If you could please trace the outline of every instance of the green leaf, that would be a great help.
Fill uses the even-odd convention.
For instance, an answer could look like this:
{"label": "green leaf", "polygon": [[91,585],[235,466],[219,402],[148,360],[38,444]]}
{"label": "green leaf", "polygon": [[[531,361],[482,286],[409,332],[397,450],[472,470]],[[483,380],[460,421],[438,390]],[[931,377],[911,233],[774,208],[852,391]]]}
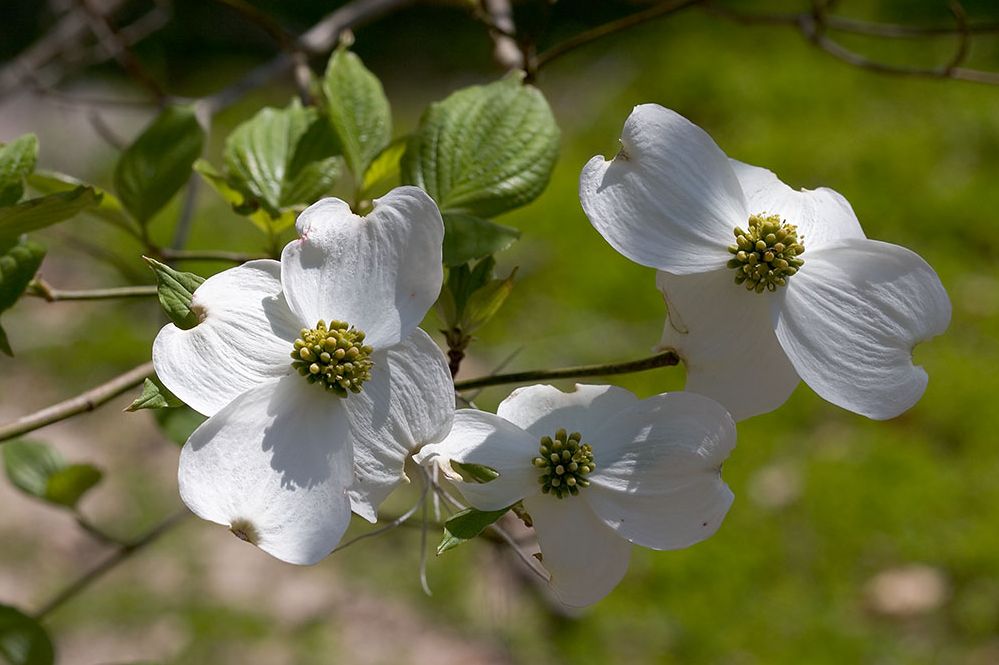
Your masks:
{"label": "green leaf", "polygon": [[102,472],[94,466],[87,464],[75,464],[64,467],[52,474],[48,479],[44,498],[51,503],[73,508],[84,494],[101,480],[103,476]]}
{"label": "green leaf", "polygon": [[400,175],[400,163],[402,156],[405,152],[408,138],[402,137],[394,141],[378,154],[365,173],[360,194],[360,199],[370,199],[386,192],[399,183]]}
{"label": "green leaf", "polygon": [[178,408],[163,409],[154,411],[153,415],[165,437],[178,445],[183,445],[195,430],[208,419],[203,415],[186,406]]}
{"label": "green leaf", "polygon": [[199,323],[198,315],[191,308],[192,297],[195,290],[204,282],[205,278],[192,273],[178,271],[166,265],[148,257],[143,257],[153,271],[156,277],[158,285],[158,296],[162,307],[173,323],[183,330],[191,329]]}
{"label": "green leaf", "polygon": [[[0,256],[0,313],[12,307],[23,294],[41,264],[46,252],[44,246],[29,240],[24,240]],[[4,332],[0,327],[0,351],[8,355],[14,355]]]}
{"label": "green leaf", "polygon": [[509,506],[503,509],[494,511],[482,511],[472,508],[468,508],[457,513],[444,524],[444,535],[437,548],[437,556],[464,543],[480,534],[483,530],[495,522],[510,510]]}
{"label": "green leaf", "polygon": [[82,211],[83,214],[92,216],[134,233],[132,223],[120,200],[108,191],[83,182],[71,176],[56,172],[42,170],[31,174],[27,179],[28,185],[42,195],[47,195],[70,191],[82,186],[89,187],[100,197],[99,203]]}
{"label": "green leaf", "polygon": [[24,184],[24,179],[33,172],[37,162],[38,144],[37,137],[33,134],[26,134],[5,145],[0,148],[0,206],[12,205],[18,202],[23,194]]}
{"label": "green leaf", "polygon": [[492,280],[472,293],[468,298],[462,314],[460,327],[464,333],[471,334],[490,320],[499,310],[512,291],[516,270],[515,268],[507,278]]}
{"label": "green leaf", "polygon": [[276,220],[288,210],[304,208],[328,193],[339,174],[338,144],[328,124],[313,107],[304,108],[296,98],[284,109],[266,108],[235,129],[227,139],[223,153],[225,177],[228,186],[244,194],[244,205],[262,207]]}
{"label": "green leaf", "polygon": [[184,186],[191,174],[191,167],[202,151],[205,135],[191,107],[167,107],[153,121],[122,154],[117,164],[114,175],[114,187],[125,207],[141,224],[145,225]]}
{"label": "green leaf", "polygon": [[46,631],[36,620],[14,608],[6,605],[0,605],[0,662],[9,665],[52,665],[55,659],[54,648]]}
{"label": "green leaf", "polygon": [[14,441],[3,445],[3,454],[6,474],[13,485],[25,493],[57,505],[73,508],[84,494],[101,480],[102,474],[97,468],[87,464],[67,465],[59,453],[45,444],[28,441]]}
{"label": "green leaf", "polygon": [[81,186],[75,189],[37,198],[27,200],[12,206],[0,208],[0,241],[16,238],[22,234],[40,229],[68,219],[85,210],[99,204],[102,197],[91,187]]}
{"label": "green leaf", "polygon": [[443,248],[444,263],[449,266],[455,266],[490,255],[507,248],[521,236],[519,230],[470,215],[459,213],[445,213],[443,217],[445,229]]}
{"label": "green leaf", "polygon": [[144,409],[153,409],[172,408],[179,407],[184,405],[182,401],[171,393],[157,378],[146,378],[143,384],[142,391],[139,397],[134,400],[125,410],[129,412],[132,412]]}
{"label": "green leaf", "polygon": [[246,218],[250,221],[265,234],[280,232],[294,223],[296,214],[293,210],[283,214],[276,220],[261,206],[259,201],[251,195],[245,193],[232,184],[207,161],[200,159],[194,163],[194,169],[232,208],[234,212]]}
{"label": "green leaf", "polygon": [[422,187],[435,199],[444,212],[468,214],[487,218],[526,204],[536,198],[546,187],[557,157],[559,142],[559,131],[552,113],[542,93],[532,86],[522,84],[522,75],[512,74],[493,84],[465,88],[430,106],[421,119],[419,129],[410,139],[402,163],[402,182]]}
{"label": "green leaf", "polygon": [[382,86],[377,77],[365,67],[358,56],[344,48],[338,48],[330,58],[322,84],[327,115],[341,146],[348,166],[358,183],[363,180],[372,161],[390,142],[392,129],[391,110]]}
{"label": "green leaf", "polygon": [[499,472],[492,468],[484,465],[469,463],[464,463],[454,460],[450,460],[450,465],[452,469],[460,475],[465,482],[470,483],[478,483],[482,484],[490,482],[500,476]]}

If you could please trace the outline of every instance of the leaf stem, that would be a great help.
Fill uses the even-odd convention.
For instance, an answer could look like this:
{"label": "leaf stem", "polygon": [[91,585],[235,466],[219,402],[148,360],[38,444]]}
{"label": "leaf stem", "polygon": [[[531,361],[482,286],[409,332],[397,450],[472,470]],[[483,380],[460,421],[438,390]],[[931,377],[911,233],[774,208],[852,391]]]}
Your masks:
{"label": "leaf stem", "polygon": [[116,551],[94,566],[86,571],[48,601],[35,613],[35,618],[41,620],[87,588],[105,574],[129,558],[138,551],[151,544],[164,534],[176,526],[185,518],[191,514],[186,508],[173,514],[138,538],[130,542],[120,545]]}
{"label": "leaf stem", "polygon": [[72,398],[23,417],[0,427],[0,444],[8,440],[79,414],[91,411],[143,382],[145,378],[152,376],[154,370],[152,362],[147,362],[109,381]]}
{"label": "leaf stem", "polygon": [[652,356],[628,362],[589,365],[543,370],[532,370],[488,376],[455,382],[455,391],[464,391],[491,386],[536,381],[624,374],[677,365],[680,359],[675,351],[668,350]]}

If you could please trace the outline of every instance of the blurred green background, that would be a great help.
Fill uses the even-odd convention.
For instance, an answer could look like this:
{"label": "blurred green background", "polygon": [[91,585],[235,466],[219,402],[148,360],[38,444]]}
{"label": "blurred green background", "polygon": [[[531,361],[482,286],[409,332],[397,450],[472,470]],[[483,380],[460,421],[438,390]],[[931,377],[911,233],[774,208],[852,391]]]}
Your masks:
{"label": "blurred green background", "polygon": [[[738,499],[716,537],[682,552],[635,550],[629,574],[615,592],[587,613],[567,616],[548,602],[508,554],[483,540],[429,562],[431,598],[422,593],[418,576],[420,530],[406,528],[363,542],[307,570],[284,565],[233,539],[224,529],[193,519],[57,612],[49,622],[64,663],[160,662],[175,663],[996,663],[999,659],[999,454],[992,408],[999,389],[999,234],[999,88],[957,82],[883,76],[838,62],[787,28],[737,25],[694,8],[593,44],[551,64],[537,79],[563,129],[562,154],[549,188],[536,203],[498,220],[523,229],[523,240],[498,257],[501,272],[519,266],[517,289],[472,347],[461,376],[486,374],[516,351],[510,369],[607,362],[644,356],[658,340],[664,310],[651,273],[616,254],[591,228],[577,203],[577,175],[588,157],[614,154],[621,126],[634,104],[656,101],[699,123],[734,158],[768,167],[794,187],[832,186],[851,201],[869,237],[904,245],[920,253],[939,273],[955,306],[949,333],[915,350],[931,377],[926,396],[913,410],[890,422],[873,422],[826,404],[802,384],[785,408],[740,424],[740,443],[724,472]],[[48,303],[26,299],[3,318],[18,358],[0,357],[0,414],[6,421],[72,394],[145,360],[161,318],[154,302]],[[486,31],[458,7],[420,5],[357,32],[356,50],[382,79],[394,109],[397,136],[411,131],[425,105],[462,86],[499,77]],[[74,461],[93,460],[108,470],[108,480],[84,503],[84,511],[116,533],[137,533],[177,506],[176,447],[164,440],[148,414],[122,414],[125,397],[99,413],[35,433]],[[224,6],[178,1],[172,21],[136,51],[171,93],[193,96],[212,92],[274,53],[266,35]],[[0,600],[31,610],[105,551],[76,532],[72,518],[0,489]],[[34,130],[42,144],[41,164],[108,186],[116,152],[94,135],[85,111],[46,97],[21,95],[0,100],[0,141]],[[56,287],[84,288],[148,280],[137,245],[81,217],[39,235],[51,248],[42,272]],[[546,14],[525,0],[516,6],[527,30],[550,21],[543,45],[641,7],[642,3],[562,0]],[[264,238],[204,188],[189,248],[261,249]],[[952,38],[890,41],[843,37],[843,43],[892,62],[923,65],[946,61],[954,47]],[[949,25],[945,2],[837,2],[837,14],[894,22]],[[10,59],[51,24],[51,9],[25,1],[4,4],[2,55]],[[206,157],[215,162],[226,131],[267,103],[283,105],[293,91],[288,85],[261,90],[216,119]],[[60,84],[82,96],[138,96],[118,70],[107,64]],[[332,3],[254,2],[297,33],[330,10]],[[673,368],[614,379],[643,396],[682,386],[682,370]],[[129,139],[150,116],[145,108],[102,110],[111,131]],[[999,70],[999,38],[986,34],[974,39],[970,65]],[[154,235],[168,243],[180,207],[177,201],[154,222]],[[985,1],[964,4],[972,21],[999,21],[999,8]],[[743,2],[745,10],[801,10],[799,2]],[[405,489],[390,501],[389,510],[406,510],[416,493]],[[491,410],[508,389],[491,388],[477,402]],[[200,263],[184,267],[206,275],[224,266]],[[117,269],[93,256],[120,256]]]}

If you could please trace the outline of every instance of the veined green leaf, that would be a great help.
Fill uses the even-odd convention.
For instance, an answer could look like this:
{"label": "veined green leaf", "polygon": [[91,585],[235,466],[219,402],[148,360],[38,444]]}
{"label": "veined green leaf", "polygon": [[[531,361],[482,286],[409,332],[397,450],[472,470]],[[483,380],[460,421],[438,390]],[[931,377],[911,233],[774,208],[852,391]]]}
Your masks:
{"label": "veined green leaf", "polygon": [[342,47],[335,50],[329,61],[322,84],[327,116],[340,143],[348,166],[355,177],[356,182],[362,182],[372,161],[390,142],[392,129],[391,110],[382,86],[377,77],[367,69],[357,55]]}
{"label": "veined green leaf", "polygon": [[296,98],[284,109],[265,108],[233,131],[226,141],[224,152],[224,174],[229,187],[244,194],[244,205],[260,205],[276,220],[289,210],[303,208],[328,193],[340,172],[339,147],[328,122],[313,108],[304,108]]}
{"label": "veined green leaf", "polygon": [[18,202],[23,194],[24,184],[24,179],[33,172],[37,162],[38,144],[37,137],[33,134],[26,134],[0,147],[0,206],[12,205]]}
{"label": "veined green leaf", "polygon": [[[0,257],[0,313],[11,307],[22,296],[30,282],[34,277],[45,256],[46,250],[42,245],[29,240],[25,240],[10,249]],[[8,355],[14,355],[4,331],[0,327],[0,351]]]}
{"label": "veined green leaf", "polygon": [[444,263],[449,266],[455,266],[496,253],[508,247],[520,237],[520,230],[502,225],[471,215],[459,213],[445,213],[443,217],[445,232],[443,251]]}
{"label": "veined green leaf", "polygon": [[193,273],[178,271],[166,265],[148,257],[144,257],[156,276],[158,287],[158,294],[161,305],[173,323],[183,330],[191,329],[199,323],[198,315],[191,308],[192,296],[195,291],[206,279]]}
{"label": "veined green leaf", "polygon": [[6,605],[0,605],[0,661],[6,665],[53,665],[55,657],[53,645],[46,631],[38,621],[16,609]]}
{"label": "veined green leaf", "polygon": [[18,237],[22,234],[40,229],[68,219],[85,210],[99,204],[102,197],[91,187],[80,186],[72,190],[27,200],[12,206],[0,208],[0,242]]}
{"label": "veined green leaf", "polygon": [[444,524],[444,535],[437,548],[437,556],[464,543],[480,534],[483,530],[494,523],[510,510],[509,506],[503,509],[494,511],[482,511],[472,508],[468,508],[457,513]]}
{"label": "veined green leaf", "polygon": [[205,135],[191,107],[169,107],[162,111],[153,121],[121,155],[114,173],[114,186],[126,209],[144,226],[187,182],[191,174],[191,167],[202,151]]}
{"label": "veined green leaf", "polygon": [[402,163],[402,182],[424,188],[437,202],[444,212],[468,214],[487,218],[526,204],[538,196],[546,187],[557,157],[559,142],[559,131],[549,105],[540,91],[522,83],[522,75],[512,74],[499,81],[488,85],[465,88],[430,106],[423,116],[418,130],[410,139]]}
{"label": "veined green leaf", "polygon": [[182,401],[171,393],[157,378],[145,378],[140,396],[133,401],[125,410],[129,412],[132,412],[144,409],[153,409],[172,408],[179,407],[184,405]]}

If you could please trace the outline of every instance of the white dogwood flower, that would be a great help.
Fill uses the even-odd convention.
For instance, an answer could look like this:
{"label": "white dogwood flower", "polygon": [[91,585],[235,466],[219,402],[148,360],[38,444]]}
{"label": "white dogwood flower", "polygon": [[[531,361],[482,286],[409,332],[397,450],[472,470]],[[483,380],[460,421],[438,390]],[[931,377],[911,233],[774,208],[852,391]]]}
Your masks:
{"label": "white dogwood flower", "polygon": [[624,125],[620,153],[610,162],[597,155],[582,169],[580,198],[591,223],[616,250],[637,263],[660,270],[658,282],[667,302],[668,316],[661,347],[676,349],[688,369],[687,389],[715,398],[739,419],[777,409],[790,395],[801,377],[821,398],[875,420],[895,417],[915,404],[926,389],[927,375],[912,359],[913,346],[944,332],[950,321],[951,305],[937,274],[920,256],[900,246],[867,239],[849,203],[833,189],[794,191],[768,170],[730,160],[704,131],[669,109],[650,104],[636,107]]}
{"label": "white dogwood flower", "polygon": [[[610,386],[577,385],[574,392],[564,393],[546,384],[518,389],[500,404],[496,414],[467,409],[457,411],[451,432],[442,442],[425,446],[414,458],[419,462],[438,465],[471,505],[480,510],[499,510],[521,501],[532,519],[552,589],[567,606],[587,606],[603,598],[620,582],[628,566],[632,543],[659,550],[682,549],[707,538],[718,529],[734,498],[720,475],[721,465],[736,443],[735,423],[721,405],[708,398],[690,393],[672,393],[641,400],[627,390]],[[487,466],[500,475],[485,483],[468,482],[450,465],[454,462]]]}
{"label": "white dogwood flower", "polygon": [[448,431],[454,411],[453,385],[442,350],[417,326],[438,295],[442,281],[443,219],[431,198],[416,187],[400,187],[374,202],[374,210],[364,217],[353,214],[345,201],[327,198],[307,208],[296,221],[300,238],[285,246],[281,259],[252,261],[209,278],[195,292],[191,303],[201,322],[188,331],[167,324],[154,341],[153,358],[157,374],[169,390],[209,419],[193,434],[180,455],[179,482],[182,499],[199,517],[229,526],[233,532],[285,562],[313,564],[331,552],[348,526],[351,510],[374,522],[379,504],[404,477],[403,465],[410,452],[427,442],[438,440]]}

